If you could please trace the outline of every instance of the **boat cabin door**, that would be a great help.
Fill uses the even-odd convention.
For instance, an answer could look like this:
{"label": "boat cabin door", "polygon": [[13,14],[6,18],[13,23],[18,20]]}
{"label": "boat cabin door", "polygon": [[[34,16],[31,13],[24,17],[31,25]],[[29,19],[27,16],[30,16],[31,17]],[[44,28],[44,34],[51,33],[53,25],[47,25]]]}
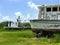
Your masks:
{"label": "boat cabin door", "polygon": [[60,15],[58,15],[58,20],[60,20]]}

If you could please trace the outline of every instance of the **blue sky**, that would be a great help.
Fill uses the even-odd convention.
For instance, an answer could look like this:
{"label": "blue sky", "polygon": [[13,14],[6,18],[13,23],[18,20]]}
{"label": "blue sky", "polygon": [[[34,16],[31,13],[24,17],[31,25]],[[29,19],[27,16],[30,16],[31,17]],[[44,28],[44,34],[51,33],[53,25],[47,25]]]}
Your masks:
{"label": "blue sky", "polygon": [[37,5],[44,5],[42,4],[49,5],[54,5],[52,4],[56,5],[54,4],[60,4],[60,1],[58,0],[0,0],[0,22],[5,21],[16,21],[16,20],[19,15],[21,18],[21,20],[22,22],[27,21],[28,23],[28,20],[33,19],[37,19],[38,18],[38,14],[39,10],[38,11]]}

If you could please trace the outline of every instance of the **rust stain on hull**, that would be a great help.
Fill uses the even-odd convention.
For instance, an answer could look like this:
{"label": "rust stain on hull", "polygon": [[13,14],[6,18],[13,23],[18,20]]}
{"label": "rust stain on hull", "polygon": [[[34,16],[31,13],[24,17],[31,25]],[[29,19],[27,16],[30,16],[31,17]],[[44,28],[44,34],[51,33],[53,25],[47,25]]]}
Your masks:
{"label": "rust stain on hull", "polygon": [[39,29],[35,28],[37,29],[33,28],[32,29],[33,32],[40,31],[45,31],[56,32],[60,32],[60,29]]}

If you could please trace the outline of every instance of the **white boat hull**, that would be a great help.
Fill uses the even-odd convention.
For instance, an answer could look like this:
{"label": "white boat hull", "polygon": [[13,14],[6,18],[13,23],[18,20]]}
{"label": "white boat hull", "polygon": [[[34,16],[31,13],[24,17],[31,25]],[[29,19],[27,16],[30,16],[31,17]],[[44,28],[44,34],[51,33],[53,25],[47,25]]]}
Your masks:
{"label": "white boat hull", "polygon": [[49,30],[50,28],[51,32],[53,30],[60,30],[60,20],[31,20],[30,23],[32,29],[36,29],[43,30],[41,29],[45,30]]}

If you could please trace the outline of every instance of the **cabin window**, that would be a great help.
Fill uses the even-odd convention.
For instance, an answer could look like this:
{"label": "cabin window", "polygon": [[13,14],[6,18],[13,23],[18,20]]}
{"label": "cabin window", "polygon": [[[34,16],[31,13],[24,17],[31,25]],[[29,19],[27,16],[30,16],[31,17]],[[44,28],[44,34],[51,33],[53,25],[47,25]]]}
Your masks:
{"label": "cabin window", "polygon": [[60,12],[60,8],[59,6],[59,10]]}
{"label": "cabin window", "polygon": [[51,11],[51,8],[47,8],[46,11],[49,12]]}
{"label": "cabin window", "polygon": [[57,7],[53,7],[52,11],[57,11]]}

